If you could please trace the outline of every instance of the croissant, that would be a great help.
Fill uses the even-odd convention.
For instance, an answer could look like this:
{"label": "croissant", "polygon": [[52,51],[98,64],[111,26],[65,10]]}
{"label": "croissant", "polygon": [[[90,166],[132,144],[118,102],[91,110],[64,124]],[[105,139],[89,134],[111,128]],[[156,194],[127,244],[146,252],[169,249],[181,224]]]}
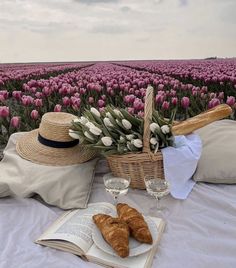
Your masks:
{"label": "croissant", "polygon": [[141,213],[140,213],[135,209],[131,207],[126,204],[119,203],[118,205],[117,203],[117,211],[119,218],[126,222],[128,225],[130,230],[131,236],[132,236],[137,240],[140,242],[145,243],[152,244],[153,241],[152,236],[149,229],[147,224],[144,219]]}
{"label": "croissant", "polygon": [[106,241],[115,251],[120,257],[124,258],[128,256],[129,254],[129,228],[127,224],[125,222],[118,218],[114,218],[108,215],[104,214],[98,214],[93,216],[93,220],[101,232],[103,236]]}

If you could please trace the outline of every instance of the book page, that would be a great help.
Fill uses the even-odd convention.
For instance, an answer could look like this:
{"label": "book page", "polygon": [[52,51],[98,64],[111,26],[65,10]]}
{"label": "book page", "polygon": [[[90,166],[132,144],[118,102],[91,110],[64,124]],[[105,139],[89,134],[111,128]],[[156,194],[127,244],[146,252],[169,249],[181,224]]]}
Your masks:
{"label": "book page", "polygon": [[51,240],[63,240],[68,241],[78,246],[85,254],[92,245],[93,244],[92,237],[92,230],[94,226],[93,219],[92,221],[92,216],[99,213],[103,213],[113,215],[116,213],[115,207],[111,204],[107,203],[94,203],[88,205],[87,209],[77,209],[70,211],[63,215],[41,236],[40,235],[39,239],[35,242],[40,243],[40,241]]}
{"label": "book page", "polygon": [[133,257],[128,257],[123,259],[117,256],[117,257],[106,253],[100,249],[94,244],[92,246],[87,253],[87,257],[89,261],[96,263],[96,264],[105,265],[109,267],[130,268],[150,268],[152,265],[153,258],[156,252],[158,245],[159,242],[163,232],[165,224],[163,220],[159,218],[151,217],[152,220],[156,223],[158,231],[158,238],[156,242],[151,250],[143,254]]}

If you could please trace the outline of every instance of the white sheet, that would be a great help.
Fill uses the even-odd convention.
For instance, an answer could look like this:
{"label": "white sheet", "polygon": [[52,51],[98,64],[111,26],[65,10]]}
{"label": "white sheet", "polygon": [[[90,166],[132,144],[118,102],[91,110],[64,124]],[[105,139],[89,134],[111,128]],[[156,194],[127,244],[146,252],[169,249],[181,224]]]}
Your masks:
{"label": "white sheet", "polygon": [[[156,256],[154,260],[153,267],[164,268],[180,268],[184,267],[197,268],[236,268],[236,185],[215,185],[201,183],[195,185],[194,189],[186,200],[177,200],[169,196],[162,200],[165,205],[169,207],[170,213],[167,217],[167,226],[160,243]],[[32,243],[63,211],[54,207],[48,207],[33,199],[24,199],[4,198],[0,200],[0,268],[40,268],[44,267],[49,268],[82,267],[80,268],[99,267],[97,265],[85,262],[78,257],[71,254],[40,246]],[[134,190],[130,190],[127,196],[120,198],[120,202],[127,202],[145,212],[147,212],[153,201],[144,191]],[[93,186],[93,190],[90,202],[103,201],[112,201],[111,197],[105,193],[101,178],[102,177],[97,175]]]}

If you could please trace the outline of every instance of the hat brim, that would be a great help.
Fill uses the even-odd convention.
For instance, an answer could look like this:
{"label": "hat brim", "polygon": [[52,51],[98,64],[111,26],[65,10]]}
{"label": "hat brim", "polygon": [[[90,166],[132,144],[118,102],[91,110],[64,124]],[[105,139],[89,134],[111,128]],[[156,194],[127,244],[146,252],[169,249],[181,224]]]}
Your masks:
{"label": "hat brim", "polygon": [[43,145],[38,140],[38,129],[25,133],[22,137],[20,137],[16,144],[16,150],[19,155],[23,158],[32,162],[40,164],[55,166],[64,166],[78,164],[85,162],[95,157],[96,151],[91,149],[91,150],[79,144],[73,147],[67,148],[55,148]]}

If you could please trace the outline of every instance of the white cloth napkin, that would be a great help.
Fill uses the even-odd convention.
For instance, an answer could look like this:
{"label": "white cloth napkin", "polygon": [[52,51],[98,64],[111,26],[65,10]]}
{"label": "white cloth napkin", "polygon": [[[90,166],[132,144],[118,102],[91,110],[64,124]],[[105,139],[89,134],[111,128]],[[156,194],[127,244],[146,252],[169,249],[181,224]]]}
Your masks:
{"label": "white cloth napkin", "polygon": [[201,155],[202,145],[200,137],[196,134],[192,134],[185,136],[175,136],[175,147],[167,147],[161,150],[163,155],[164,171],[165,176],[166,180],[170,183],[170,192],[173,197],[177,199],[186,199],[188,195],[191,191],[195,183],[192,179],[192,175],[193,175],[196,169],[198,161]]}

